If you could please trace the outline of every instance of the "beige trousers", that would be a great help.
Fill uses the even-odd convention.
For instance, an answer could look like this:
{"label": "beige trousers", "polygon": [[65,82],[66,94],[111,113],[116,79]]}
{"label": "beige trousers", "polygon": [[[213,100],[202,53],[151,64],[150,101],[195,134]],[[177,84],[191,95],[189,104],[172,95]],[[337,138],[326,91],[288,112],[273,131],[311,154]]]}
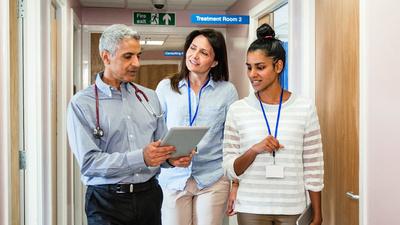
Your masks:
{"label": "beige trousers", "polygon": [[188,179],[185,189],[181,191],[163,189],[164,197],[162,208],[162,225],[220,225],[222,224],[230,187],[230,183],[227,177],[222,177],[210,187],[199,190],[196,182],[193,178]]}
{"label": "beige trousers", "polygon": [[256,214],[242,213],[238,213],[237,215],[238,225],[295,225],[297,218],[301,215],[268,215]]}

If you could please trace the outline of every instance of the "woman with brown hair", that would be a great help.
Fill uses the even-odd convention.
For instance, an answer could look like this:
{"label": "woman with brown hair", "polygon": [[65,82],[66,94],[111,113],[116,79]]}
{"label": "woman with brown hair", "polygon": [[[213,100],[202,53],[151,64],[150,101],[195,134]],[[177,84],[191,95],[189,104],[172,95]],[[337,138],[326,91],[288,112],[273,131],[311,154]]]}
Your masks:
{"label": "woman with brown hair", "polygon": [[165,117],[168,129],[175,126],[206,126],[211,128],[197,147],[197,153],[193,156],[191,165],[187,168],[178,168],[162,169],[159,178],[164,194],[164,200],[162,208],[163,225],[185,225],[189,224],[200,225],[222,225],[223,218],[230,187],[229,180],[224,175],[222,167],[222,143],[225,118],[228,106],[238,99],[236,88],[228,81],[229,77],[225,40],[221,33],[212,29],[193,30],[187,37],[184,47],[184,54],[180,72],[168,79],[162,80],[156,89]]}

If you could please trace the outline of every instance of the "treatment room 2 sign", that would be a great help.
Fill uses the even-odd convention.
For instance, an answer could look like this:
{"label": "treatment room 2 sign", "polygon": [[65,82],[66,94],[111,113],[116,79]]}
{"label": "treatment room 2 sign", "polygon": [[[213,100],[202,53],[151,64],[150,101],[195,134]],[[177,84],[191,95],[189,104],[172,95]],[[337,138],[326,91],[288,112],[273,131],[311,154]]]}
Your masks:
{"label": "treatment room 2 sign", "polygon": [[191,17],[191,23],[196,24],[222,24],[226,25],[235,24],[249,24],[249,16],[241,15],[235,15],[215,14],[192,14]]}

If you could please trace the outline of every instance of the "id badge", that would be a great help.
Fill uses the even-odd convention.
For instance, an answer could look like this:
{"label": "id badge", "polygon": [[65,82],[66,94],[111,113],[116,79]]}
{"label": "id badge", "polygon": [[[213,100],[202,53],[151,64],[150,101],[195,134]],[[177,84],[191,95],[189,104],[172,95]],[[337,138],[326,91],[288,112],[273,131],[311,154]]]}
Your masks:
{"label": "id badge", "polygon": [[284,167],[280,165],[267,165],[266,168],[266,178],[284,178]]}

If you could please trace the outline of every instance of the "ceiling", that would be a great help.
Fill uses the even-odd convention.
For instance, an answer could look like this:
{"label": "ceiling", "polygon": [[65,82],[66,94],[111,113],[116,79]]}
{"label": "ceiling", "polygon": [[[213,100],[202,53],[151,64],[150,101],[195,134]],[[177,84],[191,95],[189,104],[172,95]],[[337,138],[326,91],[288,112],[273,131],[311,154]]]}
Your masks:
{"label": "ceiling", "polygon": [[218,10],[225,11],[234,4],[238,0],[80,0],[81,6],[84,7],[100,7],[121,8],[134,9],[153,10],[154,8],[152,2],[165,2],[165,6],[162,10]]}
{"label": "ceiling", "polygon": [[154,34],[145,32],[139,32],[140,36],[141,36],[141,40],[163,41],[165,43],[161,46],[146,45],[142,45],[142,49],[146,51],[153,50],[182,50],[185,41],[186,35],[180,34]]}
{"label": "ceiling", "polygon": [[[226,11],[238,0],[80,0],[81,7],[106,8],[138,9],[146,11],[154,11],[155,9],[152,2],[161,2],[165,4],[165,7],[161,11],[171,11],[173,12],[177,10],[205,10]],[[162,46],[154,46],[142,45],[143,50],[147,51],[152,50],[182,50],[187,33],[178,32],[173,34],[156,34],[150,30],[148,31],[140,31],[141,40],[165,41]]]}

